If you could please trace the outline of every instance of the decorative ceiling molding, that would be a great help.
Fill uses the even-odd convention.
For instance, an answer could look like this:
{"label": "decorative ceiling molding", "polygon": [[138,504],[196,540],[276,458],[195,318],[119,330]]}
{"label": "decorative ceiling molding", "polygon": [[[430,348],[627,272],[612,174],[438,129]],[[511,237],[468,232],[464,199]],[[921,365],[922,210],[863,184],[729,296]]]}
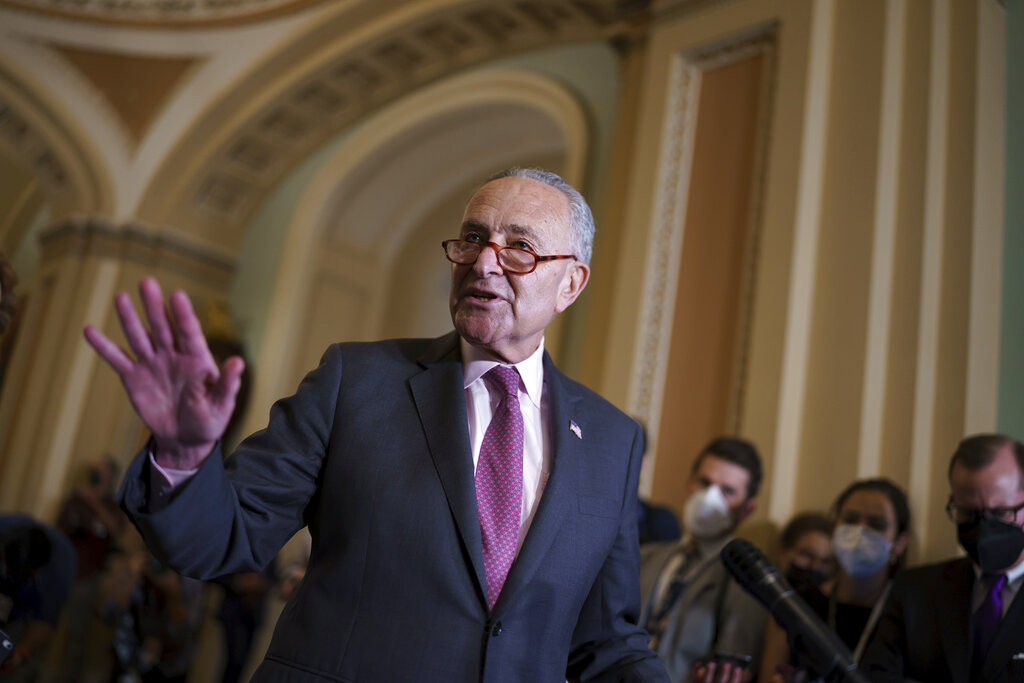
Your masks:
{"label": "decorative ceiling molding", "polygon": [[234,257],[208,248],[171,231],[162,230],[155,226],[145,226],[133,223],[115,225],[96,217],[73,217],[53,224],[40,234],[40,244],[46,260],[52,261],[57,255],[67,253],[85,253],[122,262],[126,261],[152,268],[173,260],[178,268],[186,267],[194,271],[202,270],[203,281],[215,283],[216,287],[226,291],[234,274],[235,264]]}
{"label": "decorative ceiling molding", "polygon": [[107,205],[110,196],[108,179],[91,163],[89,154],[51,117],[49,108],[35,97],[31,89],[25,87],[15,75],[0,69],[0,141],[13,158],[17,158],[34,177],[49,200],[52,214],[56,217],[68,212],[89,212],[101,210]]}
{"label": "decorative ceiling molding", "polygon": [[[608,39],[621,25],[624,15],[618,0],[469,0],[445,3],[408,3],[374,26],[348,29],[307,59],[285,50],[274,59],[289,59],[290,71],[271,61],[212,108],[192,129],[206,133],[183,141],[151,181],[138,213],[146,220],[163,224],[188,225],[198,233],[218,233],[242,226],[277,181],[320,144],[369,113],[426,84],[495,58],[552,45]],[[324,33],[335,27],[317,27]],[[265,74],[279,74],[275,80]]]}
{"label": "decorative ceiling molding", "polygon": [[166,28],[223,26],[264,21],[290,14],[324,2],[324,0],[75,0],[0,0],[0,5],[49,17],[106,24]]}
{"label": "decorative ceiling molding", "polygon": [[0,138],[10,147],[17,157],[27,164],[31,171],[49,193],[60,195],[68,193],[70,189],[69,173],[66,165],[39,130],[20,114],[15,106],[0,91]]}
{"label": "decorative ceiling molding", "polygon": [[187,58],[170,58],[133,56],[119,53],[80,49],[57,45],[52,48],[57,51],[101,93],[120,118],[131,138],[137,144],[173,93],[181,80],[199,60]]}

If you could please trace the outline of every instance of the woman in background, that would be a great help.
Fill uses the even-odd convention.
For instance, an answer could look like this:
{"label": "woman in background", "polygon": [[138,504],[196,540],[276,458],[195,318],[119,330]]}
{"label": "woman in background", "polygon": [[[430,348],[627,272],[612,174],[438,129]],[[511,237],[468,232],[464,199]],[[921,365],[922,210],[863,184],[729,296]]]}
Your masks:
{"label": "woman in background", "polygon": [[798,590],[808,586],[819,586],[832,577],[835,569],[835,561],[832,548],[833,521],[826,515],[819,512],[804,512],[793,517],[782,530],[780,537],[780,548],[778,568],[792,586]]}
{"label": "woman in background", "polygon": [[[855,481],[840,494],[833,505],[835,527],[832,537],[832,548],[838,564],[836,577],[818,587],[806,587],[798,593],[847,646],[858,661],[873,632],[888,594],[892,575],[902,567],[907,546],[910,517],[906,494],[889,479],[877,478]],[[785,633],[773,620],[767,626],[759,680],[763,683],[797,683],[814,679],[820,675],[801,660],[799,653],[792,653]]]}

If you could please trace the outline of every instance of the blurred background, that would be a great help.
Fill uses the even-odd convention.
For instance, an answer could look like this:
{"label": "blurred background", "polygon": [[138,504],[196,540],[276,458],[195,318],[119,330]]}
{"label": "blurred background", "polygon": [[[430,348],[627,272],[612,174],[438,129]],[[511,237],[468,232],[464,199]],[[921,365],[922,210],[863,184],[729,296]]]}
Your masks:
{"label": "blurred background", "polygon": [[748,534],[757,540],[798,510],[825,507],[845,484],[858,477],[885,475],[908,489],[914,513],[913,561],[940,559],[957,551],[944,511],[948,457],[963,434],[997,430],[1024,437],[1024,38],[1024,2],[1007,0],[4,0],[0,2],[0,248],[19,279],[13,291],[3,282],[14,316],[0,348],[0,508],[52,521],[85,465],[109,452],[122,468],[147,438],[113,374],[81,340],[87,322],[120,339],[112,298],[147,274],[190,294],[218,347],[242,352],[249,364],[247,394],[232,440],[262,426],[273,399],[290,392],[331,341],[438,335],[448,331],[448,269],[439,242],[456,235],[464,202],[488,174],[511,165],[541,166],[559,172],[588,196],[598,222],[592,280],[580,301],[548,332],[547,347],[561,368],[645,423],[650,441],[641,481],[642,494],[679,512],[688,468],[700,447],[716,433],[738,433],[758,444],[766,461],[766,484]]}

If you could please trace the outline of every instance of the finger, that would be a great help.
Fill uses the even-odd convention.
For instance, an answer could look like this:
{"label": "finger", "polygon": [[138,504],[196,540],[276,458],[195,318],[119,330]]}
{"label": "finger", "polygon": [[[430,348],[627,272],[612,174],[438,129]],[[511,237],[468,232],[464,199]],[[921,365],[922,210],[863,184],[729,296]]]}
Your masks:
{"label": "finger", "polygon": [[123,331],[131,349],[135,352],[136,356],[142,358],[151,356],[153,352],[152,344],[147,331],[140,321],[133,304],[127,294],[121,292],[115,299],[115,307],[119,317]]}
{"label": "finger", "polygon": [[223,405],[230,403],[232,409],[241,385],[241,379],[245,366],[244,360],[238,356],[232,356],[225,361],[221,367],[219,377],[214,388],[214,396],[217,403]]}
{"label": "finger", "polygon": [[178,348],[180,352],[203,359],[208,362],[212,370],[216,373],[216,368],[206,340],[190,299],[184,292],[179,290],[174,292],[170,298],[171,309],[175,320],[175,334]]}
{"label": "finger", "polygon": [[173,349],[174,340],[167,314],[161,289],[155,278],[145,278],[140,282],[139,289],[140,297],[149,323],[153,347]]}
{"label": "finger", "polygon": [[110,340],[106,336],[90,325],[84,329],[84,335],[86,340],[92,347],[119,375],[123,376],[133,368],[133,361],[119,346]]}

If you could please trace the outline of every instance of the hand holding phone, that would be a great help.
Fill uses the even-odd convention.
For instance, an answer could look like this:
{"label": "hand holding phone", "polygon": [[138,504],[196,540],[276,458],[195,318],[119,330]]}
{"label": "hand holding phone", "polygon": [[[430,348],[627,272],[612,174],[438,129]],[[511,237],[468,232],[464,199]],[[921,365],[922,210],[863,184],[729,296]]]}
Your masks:
{"label": "hand holding phone", "polygon": [[753,678],[747,670],[753,658],[749,655],[726,652],[716,652],[713,657],[696,664],[689,678],[689,683],[745,683]]}
{"label": "hand holding phone", "polygon": [[0,668],[4,665],[14,652],[15,644],[8,634],[2,630],[0,630]]}

